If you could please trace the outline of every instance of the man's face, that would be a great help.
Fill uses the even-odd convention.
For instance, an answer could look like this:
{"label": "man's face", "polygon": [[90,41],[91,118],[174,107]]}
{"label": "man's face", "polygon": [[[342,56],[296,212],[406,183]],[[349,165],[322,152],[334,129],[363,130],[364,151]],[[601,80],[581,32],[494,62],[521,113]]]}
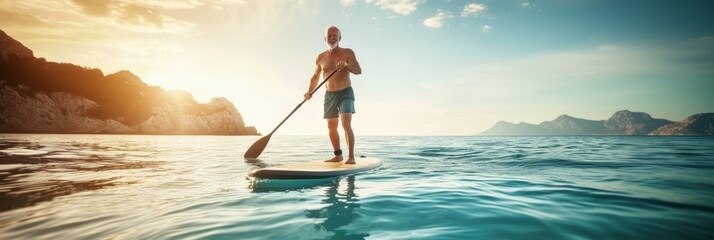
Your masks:
{"label": "man's face", "polygon": [[339,41],[340,39],[340,35],[338,29],[334,28],[331,28],[327,30],[325,37],[326,42],[329,48],[332,49],[338,46]]}

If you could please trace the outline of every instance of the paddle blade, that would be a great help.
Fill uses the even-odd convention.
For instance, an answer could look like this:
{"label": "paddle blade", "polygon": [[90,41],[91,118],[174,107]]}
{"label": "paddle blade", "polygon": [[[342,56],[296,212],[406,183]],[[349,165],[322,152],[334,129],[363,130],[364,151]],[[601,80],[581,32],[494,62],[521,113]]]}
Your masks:
{"label": "paddle blade", "polygon": [[270,134],[263,137],[258,140],[245,152],[244,157],[244,158],[249,159],[253,159],[258,157],[263,151],[267,145],[269,141],[272,134]]}

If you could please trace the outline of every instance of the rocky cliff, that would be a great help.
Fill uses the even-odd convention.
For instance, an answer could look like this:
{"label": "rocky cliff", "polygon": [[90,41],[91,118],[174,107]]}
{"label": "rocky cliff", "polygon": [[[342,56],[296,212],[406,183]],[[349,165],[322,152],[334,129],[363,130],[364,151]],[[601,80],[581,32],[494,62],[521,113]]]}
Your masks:
{"label": "rocky cliff", "polygon": [[539,123],[539,127],[545,130],[548,134],[553,135],[580,135],[587,134],[598,133],[602,132],[604,127],[603,124],[604,121],[596,121],[577,118],[572,117],[567,115],[562,115],[552,121],[547,121],[540,124]]}
{"label": "rocky cliff", "polygon": [[605,128],[605,134],[618,135],[645,135],[657,129],[662,126],[672,123],[672,121],[661,119],[654,119],[649,114],[641,112],[633,112],[626,110],[615,112],[604,124]]}
{"label": "rocky cliff", "polygon": [[547,130],[541,128],[537,125],[522,122],[518,124],[516,124],[504,121],[499,121],[491,128],[483,132],[479,135],[548,135]]}
{"label": "rocky cliff", "polygon": [[689,117],[679,122],[669,124],[661,127],[648,134],[651,135],[714,135],[714,113],[701,113]]}
{"label": "rocky cliff", "polygon": [[23,96],[22,92],[28,90],[23,86],[16,88],[8,86],[0,82],[0,122],[0,132],[37,133],[128,133],[135,132],[131,128],[113,119],[102,120],[85,116],[88,111],[97,108],[98,104],[88,99],[63,92],[43,93],[37,93],[31,96]]}
{"label": "rocky cliff", "polygon": [[705,113],[693,115],[682,121],[674,123],[668,120],[652,118],[649,114],[641,112],[632,112],[628,110],[623,110],[615,113],[607,120],[598,120],[600,121],[582,119],[571,117],[567,115],[562,115],[552,121],[547,121],[537,125],[525,123],[515,124],[501,121],[496,123],[493,127],[479,134],[482,135],[714,135],[714,113]]}
{"label": "rocky cliff", "polygon": [[9,60],[10,55],[15,55],[19,57],[28,58],[34,58],[33,51],[26,47],[16,40],[7,35],[4,31],[0,30],[0,59],[5,60],[5,61]]}
{"label": "rocky cliff", "polygon": [[213,98],[210,103],[202,104],[195,101],[190,93],[179,91],[166,91],[158,87],[147,85],[137,76],[127,71],[122,71],[105,76],[99,69],[86,68],[67,63],[49,62],[42,58],[35,58],[29,49],[0,30],[0,132],[27,133],[115,133],[146,134],[206,134],[229,135],[258,135],[257,130],[253,127],[246,127],[241,115],[232,103],[224,98]]}

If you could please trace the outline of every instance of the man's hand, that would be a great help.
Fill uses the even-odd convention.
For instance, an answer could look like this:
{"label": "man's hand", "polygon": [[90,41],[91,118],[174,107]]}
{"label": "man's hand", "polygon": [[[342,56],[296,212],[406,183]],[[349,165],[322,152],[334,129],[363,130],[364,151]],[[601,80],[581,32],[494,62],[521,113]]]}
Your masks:
{"label": "man's hand", "polygon": [[310,92],[308,92],[304,94],[304,98],[307,100],[310,100],[312,96],[311,96]]}
{"label": "man's hand", "polygon": [[345,61],[339,61],[338,63],[337,61],[336,68],[341,69],[348,67],[348,63]]}

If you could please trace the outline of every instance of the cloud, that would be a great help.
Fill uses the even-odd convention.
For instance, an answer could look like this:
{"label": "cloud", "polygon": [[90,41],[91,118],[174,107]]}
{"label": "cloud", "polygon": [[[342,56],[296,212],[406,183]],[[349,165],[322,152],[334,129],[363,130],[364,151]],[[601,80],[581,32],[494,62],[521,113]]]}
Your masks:
{"label": "cloud", "polygon": [[211,1],[185,0],[165,0],[161,1],[141,0],[71,0],[75,5],[79,6],[84,14],[97,17],[109,17],[114,12],[125,12],[128,7],[130,11],[136,11],[135,6],[140,6],[144,8],[155,10],[172,9],[194,9],[208,4],[213,5],[213,8],[222,8],[222,5],[240,4],[242,1],[217,0]]}
{"label": "cloud", "polygon": [[[120,24],[119,28],[135,32],[150,33],[165,33],[182,34],[192,31],[196,24],[187,20],[187,17],[182,16],[183,20],[173,17],[169,14],[163,14],[169,10],[194,10],[202,7],[207,6],[215,10],[224,10],[226,7],[245,4],[244,0],[164,0],[160,1],[146,0],[71,0],[72,5],[79,7],[82,14],[93,17],[98,17],[110,19]],[[93,22],[100,22],[103,20],[96,20]]]}
{"label": "cloud", "polygon": [[668,50],[667,58],[684,65],[690,66],[686,72],[694,74],[714,75],[714,68],[710,67],[714,65],[714,46],[714,35],[710,35],[694,39],[687,40],[676,44],[672,46],[672,50]]}
{"label": "cloud", "polygon": [[124,7],[122,14],[117,18],[123,22],[127,22],[136,25],[153,25],[160,28],[164,26],[164,21],[162,16],[152,9],[144,6],[132,4]]}
{"label": "cloud", "polygon": [[[459,71],[454,78],[459,80],[452,81],[441,87],[449,96],[477,96],[481,99],[491,99],[507,101],[511,99],[543,96],[544,93],[567,92],[575,89],[579,91],[588,86],[627,86],[626,79],[641,75],[653,75],[676,72],[692,72],[694,68],[677,66],[666,63],[667,59],[671,59],[674,52],[630,46],[603,45],[595,48],[576,51],[547,53],[499,62],[492,62],[471,67],[468,71]],[[457,101],[474,101],[465,99],[458,99]]]}
{"label": "cloud", "polygon": [[677,52],[684,53],[679,55],[688,56],[697,56],[695,57],[707,56],[711,57],[714,56],[714,51],[711,50],[714,49],[714,35],[710,35],[684,41],[680,43],[676,44]]}
{"label": "cloud", "polygon": [[4,27],[10,26],[27,27],[36,27],[49,26],[48,23],[33,15],[29,14],[24,14],[11,11],[3,9],[0,9],[0,22],[2,22]]}
{"label": "cloud", "polygon": [[467,5],[466,5],[461,13],[462,18],[463,17],[467,17],[471,16],[475,17],[480,15],[486,12],[487,8],[484,4],[471,3]]}
{"label": "cloud", "polygon": [[[120,0],[100,1],[102,0],[72,0],[72,3],[81,8],[81,13],[89,16],[110,19],[120,24],[116,27],[127,31],[147,33],[162,33],[181,34],[189,32],[197,25],[191,22],[177,19],[161,13],[162,10],[171,9],[194,9],[205,4],[202,2],[193,0],[185,1],[161,1],[157,2],[151,1],[147,2],[133,1],[130,3]],[[100,19],[85,19],[84,21],[96,25],[107,25]]]}
{"label": "cloud", "polygon": [[535,5],[530,3],[531,2],[523,2],[522,4],[521,2],[521,7],[524,8],[531,8],[535,7]]}
{"label": "cloud", "polygon": [[159,0],[161,1],[153,0],[114,0],[117,1],[122,1],[124,5],[136,4],[146,6],[157,9],[195,9],[207,5],[230,5],[241,4],[244,2],[240,0],[203,0],[205,1],[197,0]]}
{"label": "cloud", "polygon": [[356,2],[356,0],[340,0],[340,3],[344,6],[350,6],[355,4]]}
{"label": "cloud", "polygon": [[[502,61],[495,61],[452,70],[442,76],[446,81],[433,82],[419,87],[426,90],[416,92],[420,99],[431,99],[436,108],[442,109],[441,115],[448,114],[466,117],[465,121],[476,121],[472,128],[484,130],[498,120],[515,121],[523,121],[534,123],[552,119],[560,114],[567,113],[586,118],[597,119],[623,107],[641,101],[640,97],[665,97],[669,95],[667,86],[668,76],[657,79],[652,76],[667,75],[677,76],[705,70],[695,65],[680,66],[668,64],[669,53],[652,48],[607,45],[575,51],[545,53]],[[676,78],[680,86],[702,86],[689,80]]]}
{"label": "cloud", "polygon": [[417,10],[418,5],[423,3],[423,0],[367,0],[367,4],[374,2],[374,5],[378,6],[382,9],[388,9],[398,14],[404,15],[408,15],[412,13]]}
{"label": "cloud", "polygon": [[111,15],[111,9],[115,2],[108,0],[107,1],[103,0],[72,0],[73,3],[81,7],[83,12],[88,15],[102,17]]}
{"label": "cloud", "polygon": [[487,33],[491,31],[492,27],[489,25],[485,25],[482,27],[482,31],[485,33]]}
{"label": "cloud", "polygon": [[259,1],[246,1],[245,3],[233,8],[229,11],[230,15],[222,22],[227,25],[240,34],[242,39],[261,40],[282,35],[277,29],[283,29],[294,24],[295,18],[306,15],[314,16],[318,14],[320,1],[308,1],[302,2],[294,1],[272,0],[263,0]]}
{"label": "cloud", "polygon": [[439,11],[436,16],[434,16],[423,21],[423,23],[426,27],[433,28],[438,28],[442,27],[446,19],[450,18],[454,18],[453,17],[450,13],[439,10]]}

